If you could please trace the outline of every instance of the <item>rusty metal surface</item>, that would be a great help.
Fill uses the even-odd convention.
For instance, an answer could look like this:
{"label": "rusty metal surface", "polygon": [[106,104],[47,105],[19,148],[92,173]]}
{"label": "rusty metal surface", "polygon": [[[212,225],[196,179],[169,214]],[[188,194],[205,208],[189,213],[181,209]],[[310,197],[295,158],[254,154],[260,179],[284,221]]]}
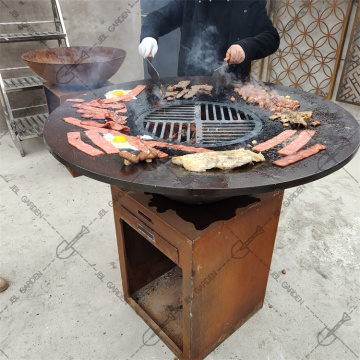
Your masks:
{"label": "rusty metal surface", "polygon": [[[359,147],[359,125],[353,116],[341,107],[321,97],[292,88],[288,88],[280,85],[268,84],[269,90],[277,90],[280,95],[290,95],[292,99],[300,101],[301,110],[314,110],[313,118],[323,121],[309,145],[320,143],[327,146],[327,150],[303,161],[286,168],[279,168],[273,165],[272,161],[280,157],[276,148],[264,153],[267,162],[228,171],[212,170],[202,173],[189,172],[171,162],[171,158],[126,167],[118,155],[109,155],[93,158],[75,149],[68,144],[66,133],[73,131],[82,131],[76,127],[64,122],[61,118],[77,115],[71,103],[63,104],[51,114],[44,127],[44,138],[49,150],[59,161],[77,172],[97,180],[123,188],[141,192],[150,192],[164,195],[181,201],[198,203],[213,201],[240,195],[247,195],[278,190],[296,186],[319,179],[339,169],[352,159]],[[82,97],[89,101],[98,97],[103,97],[106,92],[118,88],[131,89],[140,84],[145,84],[149,87],[140,95],[139,99],[128,103],[128,122],[133,134],[137,134],[136,120],[145,112],[156,105],[153,90],[155,91],[152,80],[143,80],[94,90]],[[269,112],[265,110],[259,110],[257,106],[246,104],[243,100],[239,100],[236,105],[250,110],[262,120],[262,130],[254,139],[259,143],[272,138],[284,130],[281,123],[268,120]],[[230,97],[234,94],[232,85],[226,88],[214,90],[212,96],[200,95],[198,100],[219,102],[231,104]],[[164,87],[178,82],[181,78],[163,78]],[[206,83],[209,78],[193,78],[192,83]],[[247,144],[229,145],[229,149],[244,147]]]}
{"label": "rusty metal surface", "polygon": [[[183,310],[182,279],[182,273],[181,268],[176,267],[148,284],[138,291],[132,294],[132,297],[136,302],[155,322],[174,342],[181,351],[183,348]],[[148,335],[150,341],[152,331]]]}
{"label": "rusty metal surface", "polygon": [[29,52],[22,55],[22,58],[33,71],[51,84],[56,84],[68,89],[86,89],[100,86],[116,73],[124,62],[127,53],[123,50],[115,48],[98,46],[94,47],[84,46],[77,47],[66,47],[42,49]]}
{"label": "rusty metal surface", "polygon": [[283,191],[274,193],[269,197],[247,207],[237,216],[227,221],[214,232],[210,232],[195,242],[193,249],[193,291],[191,309],[193,314],[192,321],[192,344],[196,344],[192,349],[191,359],[200,359],[218,346],[258,311],[262,308],[266,290],[283,196]]}
{"label": "rusty metal surface", "polygon": [[355,105],[360,105],[360,3],[358,3],[351,36],[345,61],[341,79],[340,81],[339,88],[336,100],[339,101]]}

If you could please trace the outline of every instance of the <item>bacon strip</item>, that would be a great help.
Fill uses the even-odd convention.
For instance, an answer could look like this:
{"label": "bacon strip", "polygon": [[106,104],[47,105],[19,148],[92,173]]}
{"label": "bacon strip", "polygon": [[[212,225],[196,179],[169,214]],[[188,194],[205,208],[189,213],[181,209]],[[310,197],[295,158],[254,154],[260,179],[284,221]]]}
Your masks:
{"label": "bacon strip", "polygon": [[251,149],[259,152],[266,151],[282,143],[292,136],[296,133],[296,130],[286,130],[281,133],[275,137],[263,143],[260,143]]}
{"label": "bacon strip", "polygon": [[128,117],[120,115],[117,114],[122,113],[126,113],[128,109],[123,109],[115,111],[111,111],[92,107],[88,106],[84,106],[83,108],[79,108],[76,112],[80,114],[82,114],[82,118],[86,119],[99,120],[106,120],[107,118],[112,120],[116,122],[121,125],[125,125]]}
{"label": "bacon strip", "polygon": [[[120,110],[125,109],[126,111],[126,107],[125,104],[121,103],[117,103],[117,104],[104,105],[103,104],[101,108],[106,109],[118,109]],[[129,100],[130,101],[133,99]]]}
{"label": "bacon strip", "polygon": [[[126,109],[126,105],[124,103],[112,104],[111,105],[111,101],[109,104],[103,102],[106,100],[96,99],[98,100],[94,100],[88,103],[85,103],[88,105],[94,107],[98,109]],[[108,100],[110,100],[109,98]]]}
{"label": "bacon strip", "polygon": [[77,119],[72,117],[67,117],[69,118],[63,118],[64,121],[72,125],[88,130],[95,130],[99,131],[103,133],[108,133],[112,131],[104,128],[106,126],[107,126],[111,128],[113,130],[129,132],[130,128],[121,124],[119,124],[113,121],[109,121],[105,124],[101,124],[97,122],[93,121],[86,121]]}
{"label": "bacon strip", "polygon": [[110,126],[110,128],[113,130],[129,132],[130,130],[130,128],[126,126],[122,125],[119,124],[113,121],[110,121],[106,123]]}
{"label": "bacon strip", "polygon": [[101,124],[97,122],[93,121],[81,121],[80,124],[83,125],[95,127],[102,128],[107,127],[109,123]]}
{"label": "bacon strip", "polygon": [[145,91],[146,86],[144,85],[138,85],[137,87],[130,91],[128,95],[133,95],[131,96],[137,97],[144,89]]}
{"label": "bacon strip", "polygon": [[80,110],[85,110],[89,112],[98,112],[96,111],[103,112],[109,112],[108,109],[118,110],[114,112],[116,114],[120,112],[122,113],[126,113],[127,112],[126,105],[122,103],[114,104],[103,104],[103,101],[99,99],[101,101],[94,100],[90,102],[84,103],[77,103],[71,106],[74,108],[76,108]]}
{"label": "bacon strip", "polygon": [[129,102],[133,100],[135,98],[132,95],[128,94],[127,95],[123,95],[119,97],[114,98],[104,99],[103,102],[104,104],[108,104],[120,102]]}
{"label": "bacon strip", "polygon": [[317,144],[307,149],[301,151],[295,154],[287,156],[278,160],[274,161],[273,164],[278,166],[281,167],[285,167],[300,161],[304,159],[312,156],[320,152],[321,151],[326,149],[326,146],[319,144]]}
{"label": "bacon strip", "polygon": [[128,102],[132,101],[134,97],[138,96],[146,87],[145,85],[138,85],[138,86],[129,92],[128,94],[113,98],[111,98],[103,100],[103,104],[109,104],[118,102],[122,101],[123,102]]}
{"label": "bacon strip", "polygon": [[88,130],[90,131],[85,131],[85,133],[92,142],[101,149],[105,151],[107,155],[108,154],[117,154],[119,153],[119,149],[118,149],[113,145],[106,140],[98,131],[94,130]]}
{"label": "bacon strip", "polygon": [[104,129],[99,129],[99,128],[92,126],[86,125],[82,125],[82,120],[77,119],[72,117],[67,117],[69,118],[63,118],[63,122],[64,121],[70,124],[84,129],[91,130],[96,130],[100,131],[101,130],[102,133],[107,133],[111,131],[112,130]]}
{"label": "bacon strip", "polygon": [[125,108],[117,110],[113,113],[115,114],[118,115],[116,114],[123,113],[127,113],[127,109]]}
{"label": "bacon strip", "polygon": [[85,102],[85,100],[83,99],[68,99],[64,101],[66,102],[81,103]]}
{"label": "bacon strip", "polygon": [[316,131],[310,130],[306,130],[301,132],[299,136],[293,141],[282,149],[278,151],[278,154],[286,156],[291,155],[297,152],[305,146],[311,139],[315,134]]}
{"label": "bacon strip", "polygon": [[82,118],[86,119],[101,120],[105,120],[106,118],[105,114],[97,113],[86,113],[82,115]]}
{"label": "bacon strip", "polygon": [[67,134],[69,144],[88,155],[92,156],[93,157],[105,154],[103,152],[85,143],[81,140],[81,137],[80,132],[71,132]]}
{"label": "bacon strip", "polygon": [[108,117],[110,118],[114,121],[120,125],[125,125],[127,122],[127,118],[129,117],[117,115],[115,116]]}

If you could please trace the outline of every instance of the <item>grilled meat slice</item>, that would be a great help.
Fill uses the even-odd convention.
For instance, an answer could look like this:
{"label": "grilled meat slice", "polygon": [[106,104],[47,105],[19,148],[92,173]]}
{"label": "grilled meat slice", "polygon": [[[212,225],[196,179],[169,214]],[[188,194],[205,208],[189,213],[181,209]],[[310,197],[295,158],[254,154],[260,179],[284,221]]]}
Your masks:
{"label": "grilled meat slice", "polygon": [[250,163],[257,162],[261,162],[266,160],[262,154],[257,154],[249,150],[239,149],[240,150],[222,151],[218,151],[201,153],[191,154],[173,158],[172,162],[177,165],[181,165],[187,170],[197,172],[204,172],[209,169],[216,168],[224,170],[228,170],[245,165]]}
{"label": "grilled meat slice", "polygon": [[180,81],[179,83],[168,87],[167,90],[168,92],[172,92],[178,90],[182,90],[187,88],[191,81]]}

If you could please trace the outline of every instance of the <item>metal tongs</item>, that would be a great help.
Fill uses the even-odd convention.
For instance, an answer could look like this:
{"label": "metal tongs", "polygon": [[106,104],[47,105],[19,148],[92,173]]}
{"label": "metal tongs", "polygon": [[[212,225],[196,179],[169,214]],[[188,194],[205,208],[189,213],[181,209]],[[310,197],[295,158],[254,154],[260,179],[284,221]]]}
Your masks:
{"label": "metal tongs", "polygon": [[229,56],[225,57],[223,63],[219,68],[215,69],[211,77],[210,82],[211,85],[215,85],[219,83],[224,77],[226,72],[225,73],[225,69],[229,66],[229,62],[231,58],[231,55],[227,55]]}
{"label": "metal tongs", "polygon": [[[147,60],[147,69],[149,74],[157,87],[159,87],[160,91],[161,97],[163,96],[163,91],[162,91],[160,79],[159,74],[152,64],[153,58],[151,54],[150,53],[150,57],[145,60]],[[150,58],[150,61],[149,59]]]}

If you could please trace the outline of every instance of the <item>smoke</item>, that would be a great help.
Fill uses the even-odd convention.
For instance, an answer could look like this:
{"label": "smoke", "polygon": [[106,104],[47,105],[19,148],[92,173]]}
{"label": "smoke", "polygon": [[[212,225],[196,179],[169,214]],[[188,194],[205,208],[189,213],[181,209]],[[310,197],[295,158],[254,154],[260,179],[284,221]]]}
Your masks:
{"label": "smoke", "polygon": [[208,26],[195,36],[192,48],[189,54],[188,62],[187,75],[192,76],[200,75],[207,76],[211,76],[214,70],[221,66],[223,61],[222,59],[226,56],[226,40],[221,38],[224,37],[220,34],[215,26]]}

